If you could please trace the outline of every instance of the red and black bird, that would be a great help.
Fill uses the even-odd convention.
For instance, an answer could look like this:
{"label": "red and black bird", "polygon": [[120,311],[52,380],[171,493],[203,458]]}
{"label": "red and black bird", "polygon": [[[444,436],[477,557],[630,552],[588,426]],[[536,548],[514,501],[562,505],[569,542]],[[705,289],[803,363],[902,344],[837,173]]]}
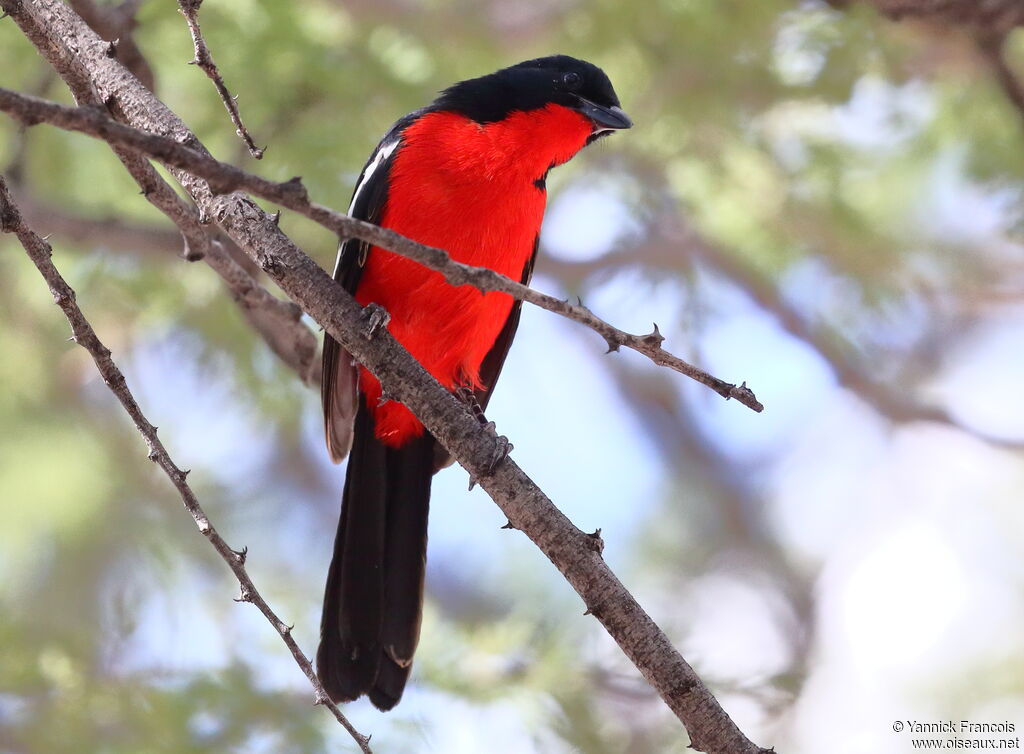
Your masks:
{"label": "red and black bird", "polygon": [[[588,62],[561,55],[532,60],[449,87],[431,104],[400,119],[382,139],[360,175],[348,214],[385,227],[422,243],[447,250],[458,262],[487,267],[524,283],[530,282],[546,200],[545,176],[600,136],[631,125],[605,72]],[[382,390],[378,381],[327,334],[324,343],[322,397],[328,450],[335,463],[350,455],[333,557],[327,579],[317,660],[318,675],[333,701],[351,701],[367,693],[376,707],[387,711],[399,702],[409,675],[421,624],[430,486],[433,474],[450,462],[445,451],[401,403],[381,400]],[[440,274],[400,256],[357,240],[348,240],[340,248],[334,276],[364,306],[374,302],[389,312],[389,332],[446,388],[474,397],[481,410],[486,406],[518,325],[521,303],[504,294],[448,285]]]}

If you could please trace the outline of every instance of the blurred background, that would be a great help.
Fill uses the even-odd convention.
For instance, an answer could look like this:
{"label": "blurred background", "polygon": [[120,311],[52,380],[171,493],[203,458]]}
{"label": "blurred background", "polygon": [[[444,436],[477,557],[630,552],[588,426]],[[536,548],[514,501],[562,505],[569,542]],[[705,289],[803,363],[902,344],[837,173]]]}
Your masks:
{"label": "blurred background", "polygon": [[[786,754],[909,752],[893,720],[1008,721],[1024,729],[1024,400],[1024,255],[1021,202],[1024,185],[1024,40],[1011,32],[1024,18],[1016,2],[874,0],[870,3],[562,0],[208,1],[200,16],[209,45],[265,158],[249,159],[209,81],[192,65],[189,33],[173,2],[73,0],[108,39],[119,37],[134,68],[218,156],[279,180],[301,174],[316,200],[344,209],[364,160],[390,124],[451,82],[554,51],[586,58],[606,69],[635,123],[554,172],[535,288],[579,297],[600,316],[634,333],[658,324],[669,349],[734,383],[746,380],[767,408],[760,416],[632,353],[607,354],[597,334],[529,306],[489,415],[515,444],[514,457],[582,530],[603,529],[607,561],[688,658],[750,738]],[[41,278],[9,236],[0,245],[0,752],[310,752],[355,750],[351,740],[323,709],[272,629],[253,607],[233,602],[239,587],[187,515],[56,309]],[[182,261],[178,232],[145,201],[105,144],[43,126],[25,132],[0,116],[0,165],[37,232],[52,235],[56,261],[175,458],[228,543],[249,549],[249,574],[311,655],[344,476],[323,449],[319,397],[268,350],[209,267]],[[426,620],[410,691],[386,717],[363,701],[344,708],[378,752],[686,752],[684,731],[541,554],[454,467],[434,481]],[[0,23],[0,86],[68,102],[67,90],[11,22]],[[334,263],[335,239],[288,213],[281,225],[327,268]]]}

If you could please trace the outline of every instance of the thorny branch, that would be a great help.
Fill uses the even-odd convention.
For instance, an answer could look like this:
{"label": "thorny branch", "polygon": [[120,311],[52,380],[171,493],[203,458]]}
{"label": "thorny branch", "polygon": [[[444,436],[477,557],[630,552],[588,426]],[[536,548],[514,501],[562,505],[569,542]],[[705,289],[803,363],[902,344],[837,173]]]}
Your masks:
{"label": "thorny branch", "polygon": [[665,350],[661,344],[665,340],[656,325],[651,333],[644,335],[629,334],[602,320],[581,304],[574,304],[537,291],[487,268],[469,266],[452,260],[446,251],[417,243],[394,232],[356,219],[311,201],[299,177],[286,182],[274,182],[217,160],[206,154],[167,138],[133,128],[114,121],[98,108],[68,107],[0,88],[0,109],[27,124],[43,122],[87,134],[114,144],[137,150],[208,181],[215,192],[224,193],[242,189],[303,214],[343,238],[356,237],[410,258],[442,274],[451,285],[471,285],[482,291],[498,291],[528,302],[591,328],[604,337],[610,352],[625,347],[645,355],[655,363],[683,374],[709,387],[725,398],[732,398],[758,412],[764,410],[752,391],[744,384],[738,386],[715,377]]}
{"label": "thorny branch", "polygon": [[[443,388],[385,329],[369,333],[362,308],[312,260],[293,244],[272,218],[243,194],[214,195],[208,182],[186,171],[172,167],[172,172],[200,208],[226,231],[296,303],[381,381],[385,391],[406,405],[462,466],[475,477],[508,518],[511,526],[524,532],[553,563],[582,598],[589,614],[594,615],[688,730],[693,748],[713,754],[765,754],[763,750],[745,737],[690,666],[602,559],[598,540],[575,527],[510,457],[492,469],[495,439],[451,393]],[[143,87],[106,53],[106,45],[60,0],[0,0],[0,7],[10,14],[23,32],[69,83],[77,78],[90,82],[102,100],[134,126],[167,135],[206,156],[206,149],[175,113]]]}
{"label": "thorny branch", "polygon": [[297,663],[314,687],[317,703],[325,705],[353,737],[363,752],[370,754],[369,738],[360,734],[327,696],[318,679],[309,660],[291,635],[291,628],[278,617],[257,590],[245,568],[245,550],[237,551],[230,547],[211,523],[187,481],[188,471],[178,468],[157,436],[157,429],[145,416],[127,385],[123,374],[76,302],[75,292],[60,274],[51,259],[52,250],[49,244],[24,223],[10,193],[4,178],[0,175],[0,233],[14,233],[47,283],[56,303],[63,311],[71,326],[74,340],[90,353],[101,376],[130,417],[147,445],[149,459],[155,462],[167,476],[178,491],[184,505],[193,518],[200,531],[210,542],[238,579],[241,592],[240,600],[255,605],[280,635]]}
{"label": "thorny branch", "polygon": [[96,33],[111,43],[111,50],[122,64],[127,68],[149,89],[155,91],[155,77],[151,67],[133,38],[132,33],[136,25],[135,15],[141,0],[124,0],[118,5],[101,5],[94,0],[69,0],[71,6]]}
{"label": "thorny branch", "polygon": [[280,300],[271,294],[256,279],[253,274],[232,255],[220,240],[211,237],[210,229],[203,224],[195,209],[183,201],[145,158],[125,147],[114,147],[115,153],[141,189],[147,201],[166,215],[180,229],[184,243],[183,257],[189,261],[203,260],[221,277],[249,323],[275,354],[307,384],[315,384],[319,378],[316,335],[301,321],[302,312],[293,302]]}
{"label": "thorny branch", "polygon": [[198,18],[198,12],[203,0],[178,0],[181,12],[184,16],[192,36],[195,58],[189,62],[201,68],[214,84],[222,101],[223,102],[236,129],[236,133],[244,142],[251,156],[257,159],[262,159],[266,148],[258,148],[242,121],[235,96],[231,95],[212,57],[201,31]]}
{"label": "thorny branch", "polygon": [[7,174],[11,188],[17,193],[21,212],[26,222],[39,228],[49,235],[56,236],[77,246],[98,247],[145,257],[171,257],[170,252],[180,249],[181,237],[172,227],[124,220],[112,215],[101,215],[91,217],[71,211],[54,203],[43,201],[32,195],[21,181],[13,179],[8,168]]}
{"label": "thorny branch", "polygon": [[[267,291],[256,279],[218,240],[211,238],[210,230],[194,208],[181,199],[145,158],[129,148],[113,145],[113,151],[139,186],[146,200],[171,220],[179,228],[184,244],[183,257],[190,261],[204,259],[224,281],[248,322],[264,340],[274,353],[307,384],[316,384],[319,378],[316,335],[301,321],[301,311],[291,302],[279,300]],[[99,97],[89,82],[83,80],[72,71],[61,71],[78,102],[97,111],[103,112]]]}
{"label": "thorny branch", "polygon": [[912,391],[881,382],[877,376],[860,366],[836,331],[824,324],[814,324],[783,296],[775,284],[728,250],[697,233],[678,215],[668,215],[657,218],[656,228],[646,242],[625,253],[614,251],[596,259],[578,263],[555,259],[549,255],[545,260],[545,268],[557,270],[560,275],[578,278],[596,271],[640,264],[671,267],[677,264],[674,250],[680,246],[685,247],[691,259],[704,265],[741,290],[757,305],[775,318],[784,330],[819,353],[833,371],[839,383],[869,405],[882,416],[895,423],[929,422],[944,425],[976,437],[997,447],[1019,450],[1021,443],[985,433],[964,424],[943,407],[915,398]]}

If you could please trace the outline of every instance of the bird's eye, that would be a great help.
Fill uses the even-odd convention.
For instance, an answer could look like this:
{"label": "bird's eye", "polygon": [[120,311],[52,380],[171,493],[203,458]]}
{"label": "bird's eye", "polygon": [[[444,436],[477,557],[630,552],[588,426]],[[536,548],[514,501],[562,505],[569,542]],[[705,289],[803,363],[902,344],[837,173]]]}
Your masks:
{"label": "bird's eye", "polygon": [[582,83],[581,76],[575,72],[567,72],[562,78],[562,83],[565,88],[571,91],[579,88]]}

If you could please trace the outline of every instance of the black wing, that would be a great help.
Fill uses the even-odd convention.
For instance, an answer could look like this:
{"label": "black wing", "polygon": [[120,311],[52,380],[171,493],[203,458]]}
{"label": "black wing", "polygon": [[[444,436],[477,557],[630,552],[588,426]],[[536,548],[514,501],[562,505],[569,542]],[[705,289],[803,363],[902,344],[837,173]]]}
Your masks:
{"label": "black wing", "polygon": [[[333,337],[325,333],[322,362],[322,399],[327,447],[333,462],[339,462],[348,454],[352,441],[352,429],[357,407],[357,371],[351,356]],[[361,172],[349,210],[349,216],[376,224],[380,223],[386,206],[390,173],[395,157],[401,146],[402,131],[427,111],[419,110],[404,117],[395,124],[380,142]],[[350,239],[341,244],[333,276],[351,294],[355,295],[370,248],[369,244],[357,239]]]}

